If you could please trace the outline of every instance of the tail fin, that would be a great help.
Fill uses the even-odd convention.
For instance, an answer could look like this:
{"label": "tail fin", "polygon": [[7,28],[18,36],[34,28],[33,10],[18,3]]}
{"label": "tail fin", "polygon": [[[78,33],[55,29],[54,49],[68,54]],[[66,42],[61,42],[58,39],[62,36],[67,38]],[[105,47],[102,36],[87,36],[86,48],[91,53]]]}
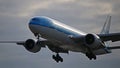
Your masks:
{"label": "tail fin", "polygon": [[111,23],[111,16],[108,15],[104,25],[101,31],[101,34],[109,34],[110,27]]}
{"label": "tail fin", "polygon": [[[109,34],[111,22],[111,16],[108,15],[104,25],[101,31],[101,34]],[[109,42],[105,42],[105,46],[108,47],[109,47]],[[105,49],[110,52],[112,51]]]}

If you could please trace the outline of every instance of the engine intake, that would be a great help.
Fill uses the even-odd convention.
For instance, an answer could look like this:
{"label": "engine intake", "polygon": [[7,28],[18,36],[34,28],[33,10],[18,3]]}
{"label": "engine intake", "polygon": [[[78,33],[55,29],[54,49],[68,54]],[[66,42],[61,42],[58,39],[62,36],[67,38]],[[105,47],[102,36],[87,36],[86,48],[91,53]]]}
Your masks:
{"label": "engine intake", "polygon": [[87,34],[85,37],[85,39],[86,43],[90,45],[94,43],[95,39],[94,35],[90,34]]}
{"label": "engine intake", "polygon": [[26,40],[26,41],[24,45],[25,48],[29,51],[35,53],[40,51],[41,47],[42,46],[37,43],[39,42],[36,43],[33,39],[30,39]]}
{"label": "engine intake", "polygon": [[84,42],[86,46],[94,49],[98,49],[103,47],[104,45],[101,41],[101,39],[99,38],[100,37],[95,34],[87,34],[84,38]]}

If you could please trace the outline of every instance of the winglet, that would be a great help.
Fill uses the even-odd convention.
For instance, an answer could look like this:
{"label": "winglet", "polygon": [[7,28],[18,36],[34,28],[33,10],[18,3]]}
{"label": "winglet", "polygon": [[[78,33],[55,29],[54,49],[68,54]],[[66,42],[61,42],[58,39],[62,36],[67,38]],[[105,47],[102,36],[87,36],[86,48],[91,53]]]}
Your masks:
{"label": "winglet", "polygon": [[104,25],[102,29],[100,34],[109,34],[110,27],[111,23],[111,16],[108,15]]}

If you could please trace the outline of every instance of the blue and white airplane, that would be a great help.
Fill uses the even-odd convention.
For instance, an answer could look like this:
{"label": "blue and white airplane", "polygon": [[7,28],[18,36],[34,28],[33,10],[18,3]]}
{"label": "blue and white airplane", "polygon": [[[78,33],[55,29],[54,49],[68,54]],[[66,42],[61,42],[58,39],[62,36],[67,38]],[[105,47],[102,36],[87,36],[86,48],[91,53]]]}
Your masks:
{"label": "blue and white airplane", "polygon": [[9,41],[1,41],[0,43],[17,43],[18,45],[22,45],[29,51],[35,53],[39,52],[41,49],[42,48],[47,46],[51,51],[56,53],[56,55],[53,55],[52,58],[57,62],[63,62],[63,58],[58,54],[60,53],[69,53],[69,51],[76,52],[80,52],[86,55],[90,60],[95,59],[96,59],[96,55],[99,55],[111,53],[111,49],[119,49],[120,47],[120,46],[108,47],[106,43],[108,41],[110,41],[115,42],[120,40],[120,33],[109,33],[110,26],[111,20],[111,16],[108,16],[103,28],[100,34],[85,33],[75,29],[60,22],[50,18],[43,16],[38,16],[40,17],[35,17],[30,20],[29,24],[28,24],[31,31],[33,33],[37,40],[36,41],[32,39],[28,39],[25,41],[13,41],[15,42]]}

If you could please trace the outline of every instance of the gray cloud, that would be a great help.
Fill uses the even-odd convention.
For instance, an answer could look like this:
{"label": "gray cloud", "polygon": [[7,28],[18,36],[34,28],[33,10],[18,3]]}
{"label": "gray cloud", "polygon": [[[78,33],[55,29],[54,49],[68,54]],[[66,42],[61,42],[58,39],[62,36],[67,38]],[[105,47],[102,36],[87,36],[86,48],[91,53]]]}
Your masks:
{"label": "gray cloud", "polygon": [[[28,24],[29,21],[31,17],[38,16],[47,16],[52,18],[69,25],[86,32],[92,33],[91,32],[97,33],[100,32],[101,29],[108,14],[112,15],[112,21],[111,32],[120,32],[120,27],[119,29],[120,21],[120,13],[119,4],[120,2],[117,0],[112,1],[108,0],[51,0],[53,1],[49,0],[0,0],[0,40],[25,40],[29,38],[34,38],[33,34],[29,31]],[[22,46],[16,46],[16,44],[0,44],[0,67],[8,68],[12,67],[13,68],[22,68],[20,67],[27,68],[44,68],[42,67],[49,68],[56,68],[54,67],[61,68],[65,67],[68,68],[79,68],[77,67],[86,68],[102,68],[100,67],[107,68],[114,68],[112,67],[118,68],[120,67],[119,63],[120,63],[119,57],[120,55],[119,50],[114,50],[112,54],[98,56],[98,59],[95,61],[91,61],[86,58],[85,55],[84,55],[80,53],[75,53],[71,52],[69,55],[61,54],[63,57],[65,62],[57,64],[56,62],[52,60],[51,56],[52,52],[47,49],[42,49],[39,53],[35,54],[30,53],[25,50]],[[111,46],[118,45],[119,45],[120,42],[116,42],[118,43],[111,43]]]}

